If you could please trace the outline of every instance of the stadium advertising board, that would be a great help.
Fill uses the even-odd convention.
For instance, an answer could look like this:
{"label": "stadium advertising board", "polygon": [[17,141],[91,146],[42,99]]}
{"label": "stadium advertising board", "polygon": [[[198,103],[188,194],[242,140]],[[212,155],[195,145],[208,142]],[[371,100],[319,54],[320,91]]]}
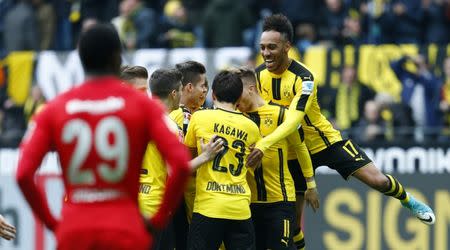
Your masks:
{"label": "stadium advertising board", "polygon": [[[450,246],[450,146],[430,147],[415,145],[403,146],[365,147],[369,157],[373,159],[383,171],[394,174],[412,194],[431,205],[436,213],[436,225],[427,226],[408,214],[407,210],[403,209],[397,200],[388,198],[368,188],[355,179],[346,182],[338,175],[324,167],[318,168],[317,181],[321,198],[321,208],[317,214],[313,214],[311,209],[307,208],[304,223],[307,245],[307,249],[367,249],[371,250],[394,249],[423,249],[448,250]],[[19,190],[14,178],[18,154],[17,150],[0,150],[0,212],[18,228],[17,240],[10,242],[0,240],[0,249],[9,250],[39,250],[56,249],[53,235],[43,228],[43,224],[37,223]],[[40,175],[38,179],[41,187],[45,188],[52,211],[59,216],[64,193],[56,154],[49,154],[45,159],[39,171]]]}

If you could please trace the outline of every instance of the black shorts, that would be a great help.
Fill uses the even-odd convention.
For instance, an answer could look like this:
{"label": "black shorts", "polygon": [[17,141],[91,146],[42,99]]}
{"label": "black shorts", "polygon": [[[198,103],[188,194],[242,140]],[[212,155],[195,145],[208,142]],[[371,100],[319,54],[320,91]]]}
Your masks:
{"label": "black shorts", "polygon": [[174,249],[175,247],[175,240],[174,225],[172,220],[163,231],[162,229],[162,231],[152,235],[153,237],[153,244],[151,250],[159,250]]}
{"label": "black shorts", "polygon": [[243,220],[236,220],[212,218],[197,213],[193,213],[192,221],[190,227],[188,237],[188,249],[193,250],[218,249],[223,241],[227,250],[255,250],[255,235],[253,225],[251,219]]}
{"label": "black shorts", "polygon": [[[184,197],[183,199],[175,213],[173,219],[173,232],[175,240],[175,248],[178,250],[186,250],[187,248],[187,240],[189,228],[189,225],[186,212],[186,207]],[[170,249],[174,249],[172,248],[167,248]]]}
{"label": "black shorts", "polygon": [[255,230],[256,248],[258,250],[275,249],[296,249],[293,243],[293,235],[295,227],[295,202],[279,202],[275,203],[269,203],[265,204],[261,203],[255,203],[251,204],[252,219]]}
{"label": "black shorts", "polygon": [[[311,155],[311,158],[314,170],[320,166],[327,166],[330,168],[335,170],[346,180],[356,171],[360,168],[363,167],[372,162],[362,149],[358,145],[347,139],[334,143],[329,147],[317,153]],[[289,169],[294,181],[297,195],[303,193],[306,189],[306,182],[299,164],[297,160],[289,160],[288,163]]]}

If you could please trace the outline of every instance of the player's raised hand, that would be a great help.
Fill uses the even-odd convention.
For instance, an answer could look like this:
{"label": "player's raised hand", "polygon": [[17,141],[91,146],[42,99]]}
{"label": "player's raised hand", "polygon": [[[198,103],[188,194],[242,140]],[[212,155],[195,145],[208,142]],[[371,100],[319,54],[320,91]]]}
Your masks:
{"label": "player's raised hand", "polygon": [[251,151],[251,152],[248,157],[247,160],[246,166],[251,168],[255,168],[259,166],[260,166],[264,153],[260,150],[256,148],[252,148]]}
{"label": "player's raised hand", "polygon": [[1,237],[7,240],[10,240],[15,238],[16,231],[15,227],[7,223],[3,216],[1,214],[0,217],[0,237]]}
{"label": "player's raised hand", "polygon": [[204,153],[208,161],[213,159],[216,155],[224,149],[223,145],[224,143],[224,141],[216,135],[214,135],[209,142],[206,145],[203,138],[200,139],[200,143],[203,155]]}
{"label": "player's raised hand", "polygon": [[305,191],[304,198],[306,202],[306,205],[310,205],[314,212],[315,212],[319,209],[320,205],[319,196],[318,191],[316,187],[312,188],[309,188]]}

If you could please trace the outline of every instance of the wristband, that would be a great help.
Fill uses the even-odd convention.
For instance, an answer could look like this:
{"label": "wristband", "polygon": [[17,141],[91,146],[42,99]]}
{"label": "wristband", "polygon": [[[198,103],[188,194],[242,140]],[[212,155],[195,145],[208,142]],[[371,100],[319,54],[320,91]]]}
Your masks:
{"label": "wristband", "polygon": [[311,180],[313,181],[306,182],[307,188],[307,189],[311,189],[316,188],[316,184],[315,180]]}

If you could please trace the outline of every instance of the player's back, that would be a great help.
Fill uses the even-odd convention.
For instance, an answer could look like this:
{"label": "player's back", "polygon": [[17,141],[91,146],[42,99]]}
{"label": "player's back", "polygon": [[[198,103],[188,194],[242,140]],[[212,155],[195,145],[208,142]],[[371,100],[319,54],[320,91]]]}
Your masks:
{"label": "player's back", "polygon": [[47,105],[43,112],[42,116],[50,120],[52,135],[52,145],[58,153],[62,168],[64,183],[68,199],[63,205],[61,226],[57,229],[59,234],[83,228],[104,229],[120,229],[143,234],[143,221],[138,210],[137,202],[139,171],[146,146],[151,136],[148,127],[150,123],[152,112],[149,106],[155,104],[144,95],[123,84],[113,77],[95,78],[58,97]]}
{"label": "player's back", "polygon": [[[252,203],[265,203],[285,201],[295,201],[295,190],[292,177],[287,166],[288,140],[284,139],[279,141],[267,149],[262,160],[262,166],[256,169],[250,169],[247,177],[252,193]],[[278,105],[268,103],[247,114],[255,123],[259,128],[262,136],[264,137],[270,134],[284,121],[286,108]]]}
{"label": "player's back", "polygon": [[224,140],[224,150],[216,156],[214,160],[202,165],[197,172],[197,177],[196,194],[194,207],[194,211],[206,216],[213,218],[218,218],[239,220],[248,219],[250,216],[249,203],[250,205],[250,191],[246,179],[246,171],[245,162],[250,150],[248,148],[260,138],[259,130],[255,124],[241,113],[219,109],[213,110],[204,110],[195,112],[192,117],[185,140],[186,146],[199,148],[199,138],[203,138],[207,141],[211,139],[213,135],[217,135]]}

